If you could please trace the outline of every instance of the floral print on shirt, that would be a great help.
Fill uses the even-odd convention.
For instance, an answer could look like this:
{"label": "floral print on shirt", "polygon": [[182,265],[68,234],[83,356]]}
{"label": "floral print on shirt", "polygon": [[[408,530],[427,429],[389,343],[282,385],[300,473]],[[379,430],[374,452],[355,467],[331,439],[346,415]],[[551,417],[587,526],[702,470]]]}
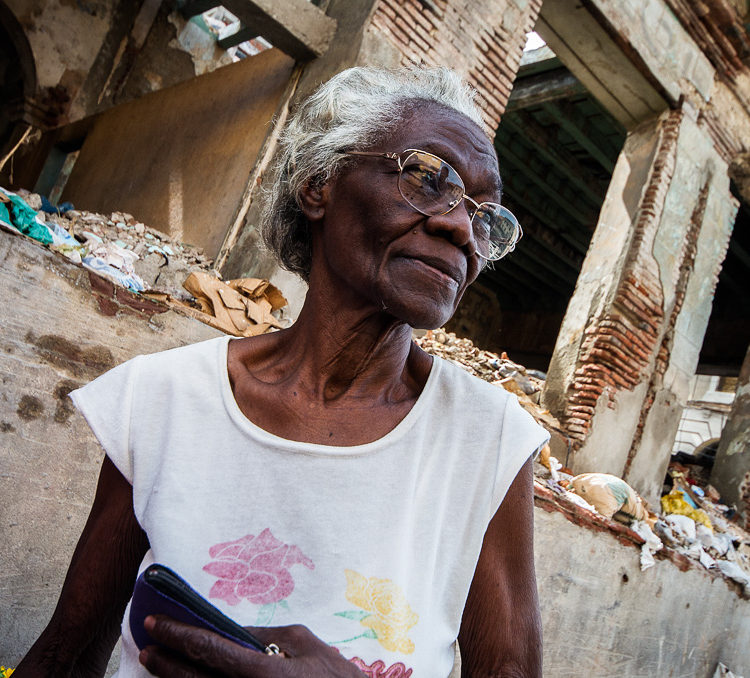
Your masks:
{"label": "floral print on shirt", "polygon": [[415,648],[413,641],[407,636],[408,632],[418,621],[419,617],[410,607],[402,590],[392,580],[373,577],[367,578],[354,570],[345,570],[347,582],[346,596],[347,600],[362,609],[335,613],[339,616],[358,620],[361,625],[367,627],[368,631],[358,636],[376,639],[385,650],[407,654],[413,653]]}
{"label": "floral print on shirt", "polygon": [[313,561],[309,558],[295,545],[285,544],[273,536],[270,529],[266,528],[257,536],[249,534],[237,540],[217,544],[209,548],[209,555],[213,560],[203,567],[203,570],[217,577],[209,593],[209,597],[223,600],[230,605],[236,605],[245,599],[254,604],[266,606],[281,602],[291,594],[294,589],[294,581],[290,569],[293,565],[300,564],[311,570],[315,567]]}
{"label": "floral print on shirt", "polygon": [[369,678],[409,678],[412,674],[412,669],[406,667],[402,662],[397,662],[389,667],[381,660],[377,660],[369,665],[365,664],[359,657],[355,657],[349,660]]}

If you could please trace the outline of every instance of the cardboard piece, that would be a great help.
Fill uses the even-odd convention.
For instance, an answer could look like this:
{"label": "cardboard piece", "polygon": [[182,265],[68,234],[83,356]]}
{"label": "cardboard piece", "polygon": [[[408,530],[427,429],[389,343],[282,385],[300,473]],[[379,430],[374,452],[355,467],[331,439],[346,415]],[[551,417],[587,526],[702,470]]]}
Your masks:
{"label": "cardboard piece", "polygon": [[279,290],[266,280],[245,278],[224,282],[205,272],[192,272],[183,284],[184,288],[193,295],[201,307],[201,311],[183,304],[191,315],[229,334],[246,337],[261,334],[272,328],[281,328],[278,321],[271,312],[281,308],[288,303]]}

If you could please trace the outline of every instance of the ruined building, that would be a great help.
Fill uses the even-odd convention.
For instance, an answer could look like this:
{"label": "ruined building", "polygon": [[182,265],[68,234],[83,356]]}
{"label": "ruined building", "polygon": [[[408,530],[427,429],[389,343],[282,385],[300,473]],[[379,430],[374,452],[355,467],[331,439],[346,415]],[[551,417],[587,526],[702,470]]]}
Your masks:
{"label": "ruined building", "polygon": [[[494,136],[507,202],[526,232],[517,250],[478,278],[448,329],[547,374],[542,401],[565,427],[552,452],[574,472],[603,471],[623,478],[656,505],[684,408],[695,396],[694,375],[738,379],[733,405],[724,401],[723,430],[710,434],[717,449],[711,480],[727,501],[750,513],[750,7],[747,0],[380,0],[225,0],[222,5],[240,21],[212,28],[202,14],[217,5],[209,0],[87,0],[0,0],[0,187],[29,189],[98,213],[121,210],[177,239],[202,247],[226,279],[248,275],[272,279],[299,310],[305,287],[270,261],[257,246],[256,225],[278,137],[291,106],[328,76],[351,65],[450,65],[475,85],[487,128]],[[86,513],[99,461],[98,448],[67,405],[66,392],[127,357],[213,336],[213,329],[106,285],[49,253],[0,231],[3,341],[0,353],[0,488],[4,549],[0,595],[0,661],[15,662],[46,619]],[[606,535],[582,530],[557,512],[538,511],[538,569],[545,621],[547,675],[608,675],[613,666],[623,675],[708,675],[721,658],[750,674],[750,616],[736,589],[676,559],[644,573],[622,569],[632,548]],[[532,29],[545,44],[523,51]],[[59,536],[48,543],[51,523]]]}

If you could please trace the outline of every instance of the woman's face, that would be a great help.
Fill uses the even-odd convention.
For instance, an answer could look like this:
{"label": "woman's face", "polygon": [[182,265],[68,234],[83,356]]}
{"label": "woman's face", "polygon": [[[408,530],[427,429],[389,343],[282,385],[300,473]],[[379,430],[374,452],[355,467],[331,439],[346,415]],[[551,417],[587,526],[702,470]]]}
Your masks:
{"label": "woman's face", "polygon": [[[357,157],[353,167],[348,168],[322,190],[323,202],[322,218],[313,222],[313,262],[310,281],[313,286],[323,266],[339,289],[379,311],[384,311],[414,327],[433,328],[443,325],[453,314],[467,286],[476,279],[483,262],[477,254],[465,201],[446,215],[426,216],[418,212],[405,201],[398,189],[398,162],[380,157]],[[500,202],[500,180],[495,152],[491,143],[476,124],[451,109],[436,104],[424,106],[404,122],[381,144],[369,149],[351,149],[400,153],[407,149],[419,149],[438,156],[450,164],[462,178],[468,195],[478,202],[489,201]]]}

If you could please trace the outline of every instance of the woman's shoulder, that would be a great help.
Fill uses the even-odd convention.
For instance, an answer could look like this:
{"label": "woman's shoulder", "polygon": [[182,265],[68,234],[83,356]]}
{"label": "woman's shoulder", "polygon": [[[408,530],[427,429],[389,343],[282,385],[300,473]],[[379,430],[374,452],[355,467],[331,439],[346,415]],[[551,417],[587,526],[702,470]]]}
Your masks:
{"label": "woman's shoulder", "polygon": [[486,402],[493,406],[504,405],[513,396],[502,387],[490,383],[472,374],[461,366],[448,360],[435,356],[436,366],[439,366],[439,378],[441,389],[462,398],[469,398],[476,404]]}
{"label": "woman's shoulder", "polygon": [[138,368],[141,373],[160,373],[167,372],[175,374],[188,374],[193,371],[201,368],[214,370],[222,358],[226,356],[226,345],[230,337],[225,335],[199,342],[184,345],[161,351],[141,354],[134,359],[138,364]]}

